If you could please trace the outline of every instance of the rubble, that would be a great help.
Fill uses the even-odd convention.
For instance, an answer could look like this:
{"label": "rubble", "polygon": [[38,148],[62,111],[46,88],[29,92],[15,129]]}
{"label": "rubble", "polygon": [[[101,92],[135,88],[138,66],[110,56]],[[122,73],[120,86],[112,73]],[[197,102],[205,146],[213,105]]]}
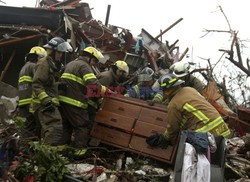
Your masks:
{"label": "rubble", "polygon": [[[71,0],[60,2],[53,0],[44,0],[41,8],[23,8],[1,7],[0,15],[8,18],[0,20],[0,34],[3,38],[0,42],[4,57],[8,58],[1,63],[0,68],[1,72],[0,79],[0,146],[6,141],[7,136],[16,136],[19,130],[15,127],[15,113],[17,105],[17,89],[13,86],[17,85],[18,69],[22,68],[24,58],[30,47],[43,44],[50,36],[59,35],[67,37],[76,52],[88,45],[94,45],[103,51],[104,57],[96,72],[103,71],[118,59],[125,60],[130,68],[129,80],[120,85],[132,84],[142,68],[150,64],[158,76],[169,72],[165,69],[173,63],[182,60],[188,52],[188,47],[181,53],[176,41],[169,46],[168,42],[162,43],[159,39],[162,35],[179,23],[183,18],[179,19],[157,36],[153,36],[143,28],[140,37],[134,38],[132,34],[128,29],[114,25],[103,24],[93,18],[88,3],[82,3],[78,0]],[[146,137],[153,133],[163,132],[167,124],[165,117],[167,110],[164,105],[149,106],[143,101],[132,99],[111,98],[105,100],[102,108],[98,113],[91,134],[93,138],[92,143],[96,148],[89,147],[82,159],[76,159],[69,156],[70,162],[67,166],[70,174],[65,174],[64,178],[74,181],[105,181],[109,182],[124,181],[172,181],[174,176],[173,165],[176,159],[178,144],[169,147],[165,150],[159,149],[152,149],[145,144]],[[250,109],[243,107],[238,107],[235,113],[229,111],[221,113],[234,131],[234,137],[228,140],[225,168],[225,180],[230,181],[250,181],[250,134]],[[215,104],[219,112],[221,108],[218,103],[225,104],[224,100],[216,103],[215,100],[223,96],[209,92],[210,96],[215,98],[210,102]],[[78,56],[69,53],[63,62],[66,63]],[[21,18],[17,21],[15,13],[23,14]],[[35,173],[22,179],[29,178],[34,181]],[[216,83],[212,90],[217,92]],[[40,171],[37,166],[31,170]],[[23,153],[27,149],[23,148],[19,153]],[[17,159],[15,165],[20,166]],[[31,14],[36,18],[30,18]],[[142,45],[136,48],[138,44]]]}

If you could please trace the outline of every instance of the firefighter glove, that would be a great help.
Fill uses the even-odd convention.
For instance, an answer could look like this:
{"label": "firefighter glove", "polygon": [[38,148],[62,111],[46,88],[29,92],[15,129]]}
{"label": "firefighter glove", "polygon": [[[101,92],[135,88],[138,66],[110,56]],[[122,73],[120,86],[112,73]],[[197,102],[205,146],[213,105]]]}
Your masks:
{"label": "firefighter glove", "polygon": [[150,136],[146,139],[146,143],[152,147],[159,147],[163,149],[165,149],[169,146],[170,142],[164,138],[162,134],[155,134]]}

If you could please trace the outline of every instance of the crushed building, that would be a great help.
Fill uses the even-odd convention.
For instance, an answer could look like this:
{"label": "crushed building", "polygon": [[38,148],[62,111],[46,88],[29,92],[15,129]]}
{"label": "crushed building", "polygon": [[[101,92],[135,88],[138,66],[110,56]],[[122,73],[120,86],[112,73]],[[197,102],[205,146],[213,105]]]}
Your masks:
{"label": "crushed building", "polygon": [[[80,0],[70,0],[61,2],[54,0],[43,0],[40,8],[23,8],[0,6],[0,15],[5,18],[0,20],[0,51],[1,56],[0,65],[0,96],[8,92],[2,88],[9,90],[2,82],[9,84],[15,87],[17,86],[18,75],[21,68],[24,64],[25,55],[29,52],[30,48],[37,45],[43,46],[51,37],[60,36],[69,41],[75,51],[64,56],[64,64],[65,64],[77,57],[79,51],[89,45],[92,45],[100,49],[104,53],[104,58],[98,68],[93,70],[97,73],[103,71],[117,60],[123,60],[128,63],[130,70],[129,75],[131,79],[125,84],[131,84],[137,70],[149,64],[158,75],[166,74],[166,70],[170,65],[183,59],[188,51],[187,47],[182,54],[178,45],[178,40],[172,43],[167,42],[163,43],[160,39],[160,37],[184,19],[179,19],[167,28],[159,35],[153,36],[143,28],[140,37],[134,38],[133,34],[126,28],[108,24],[108,18],[109,14],[107,14],[105,25],[92,17],[91,10],[88,4],[80,2]],[[101,108],[98,112],[96,118],[91,134],[92,137],[99,142],[158,160],[171,165],[175,162],[178,145],[170,147],[166,150],[160,149],[152,149],[146,145],[145,139],[153,133],[161,133],[165,130],[167,123],[166,119],[167,109],[165,105],[148,106],[144,101],[128,98],[106,98]],[[229,126],[237,131],[242,136],[249,132],[250,125],[249,116],[249,109],[238,107],[238,116],[231,116],[225,115],[228,119]],[[17,93],[11,93],[5,97],[13,98]],[[0,105],[3,106],[2,101]]]}

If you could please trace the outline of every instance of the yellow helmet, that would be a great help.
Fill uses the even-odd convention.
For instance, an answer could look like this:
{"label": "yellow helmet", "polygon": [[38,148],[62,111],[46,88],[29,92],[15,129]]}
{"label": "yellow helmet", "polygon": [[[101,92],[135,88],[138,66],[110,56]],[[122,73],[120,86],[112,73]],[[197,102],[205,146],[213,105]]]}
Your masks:
{"label": "yellow helmet", "polygon": [[104,57],[101,52],[96,49],[97,48],[92,47],[88,47],[84,49],[84,52],[86,52],[90,54],[95,57],[99,62],[100,60],[100,59],[104,58]]}
{"label": "yellow helmet", "polygon": [[117,68],[123,71],[127,74],[129,73],[129,68],[126,62],[121,60],[117,60],[119,61],[116,61],[114,65],[118,67]]}
{"label": "yellow helmet", "polygon": [[39,46],[36,46],[32,48],[31,49],[29,53],[30,54],[36,54],[41,58],[48,56],[47,55],[47,53],[45,49]]}

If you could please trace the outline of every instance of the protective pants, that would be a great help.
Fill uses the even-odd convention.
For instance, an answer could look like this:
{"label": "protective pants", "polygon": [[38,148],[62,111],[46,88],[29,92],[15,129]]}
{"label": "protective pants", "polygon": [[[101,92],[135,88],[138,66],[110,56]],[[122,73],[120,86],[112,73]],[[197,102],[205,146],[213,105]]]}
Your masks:
{"label": "protective pants", "polygon": [[23,118],[26,118],[26,123],[25,121],[24,128],[22,130],[22,135],[24,138],[37,137],[38,140],[40,137],[41,126],[38,120],[38,117],[29,112],[29,105],[25,105],[20,107],[19,108],[19,116]]}
{"label": "protective pants", "polygon": [[81,148],[86,147],[87,143],[88,143],[91,126],[89,119],[87,110],[67,104],[61,103],[61,108],[63,119],[63,140],[65,144],[69,144],[71,143],[72,133],[74,133],[74,138],[73,147],[77,148]]}
{"label": "protective pants", "polygon": [[57,145],[62,145],[63,143],[62,137],[63,135],[62,119],[59,111],[57,107],[54,108],[56,109],[52,112],[48,112],[48,111],[43,112],[43,108],[39,108],[37,111],[37,113],[42,129],[41,134],[44,139],[44,142],[50,145],[56,146]]}

